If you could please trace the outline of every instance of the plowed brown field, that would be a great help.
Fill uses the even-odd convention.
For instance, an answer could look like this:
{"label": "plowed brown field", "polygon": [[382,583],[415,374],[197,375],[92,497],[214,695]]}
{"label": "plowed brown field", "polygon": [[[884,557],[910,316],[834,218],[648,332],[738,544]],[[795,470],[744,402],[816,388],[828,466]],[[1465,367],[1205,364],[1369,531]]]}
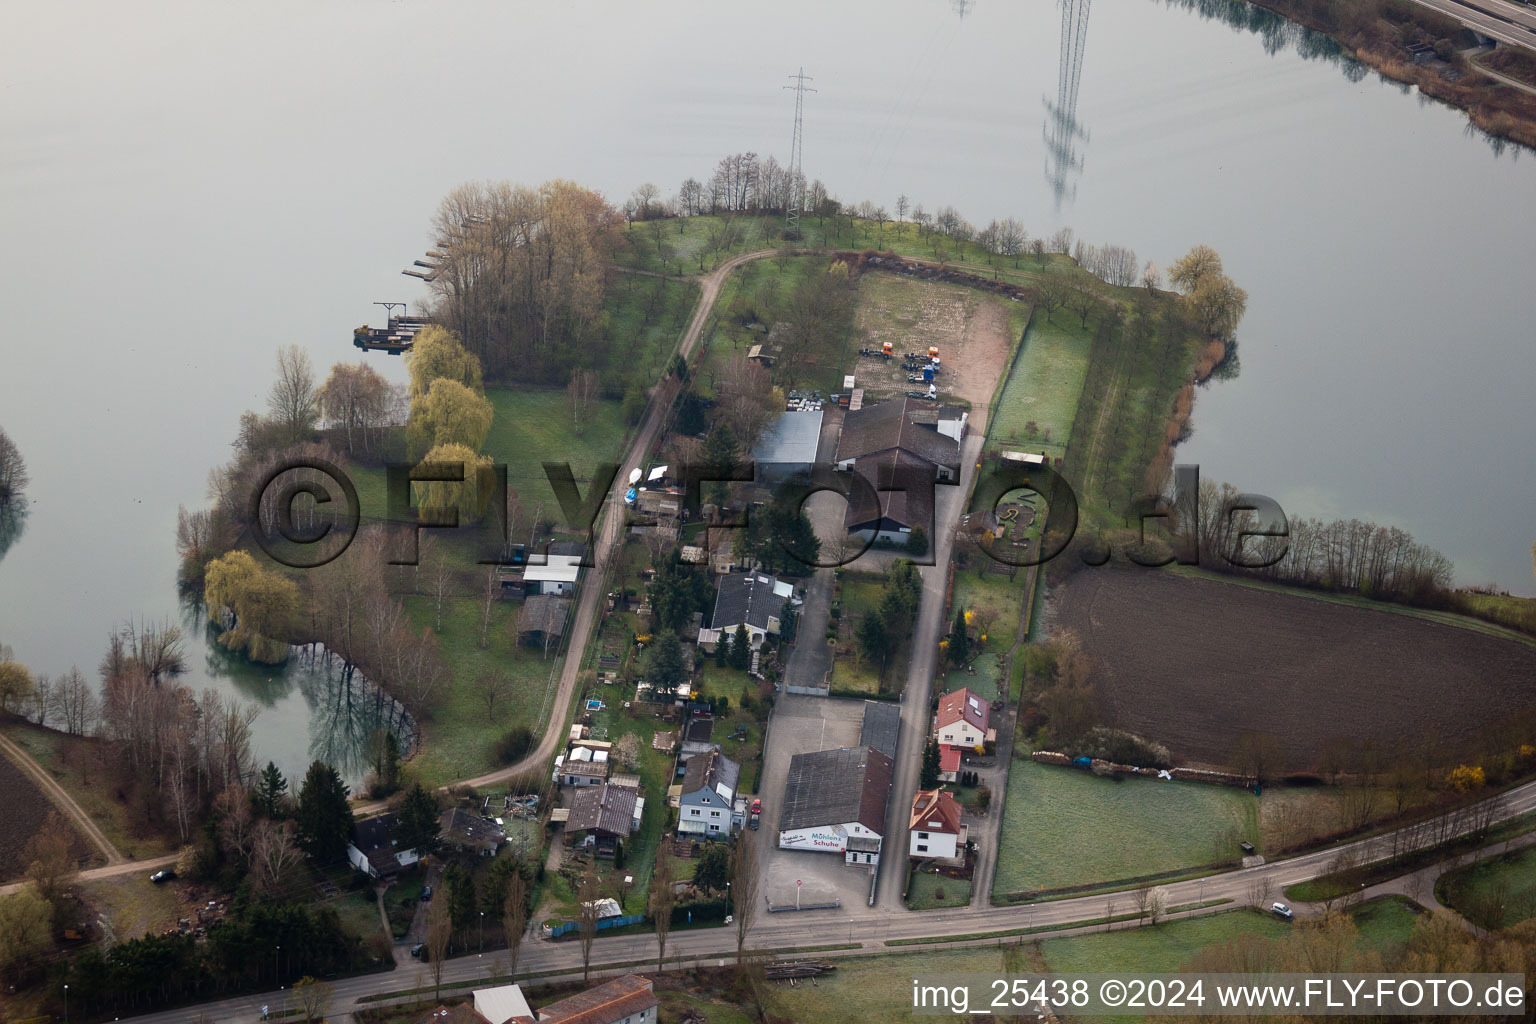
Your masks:
{"label": "plowed brown field", "polygon": [[1106,721],[1168,745],[1176,758],[1215,766],[1229,762],[1237,735],[1255,729],[1277,736],[1287,769],[1315,769],[1323,746],[1342,737],[1356,747],[1369,739],[1385,745],[1417,743],[1430,734],[1454,744],[1512,712],[1536,707],[1536,647],[1410,616],[1158,571],[1084,569],[1052,593],[1054,624],[1077,631],[1084,650],[1098,660],[1094,676]]}

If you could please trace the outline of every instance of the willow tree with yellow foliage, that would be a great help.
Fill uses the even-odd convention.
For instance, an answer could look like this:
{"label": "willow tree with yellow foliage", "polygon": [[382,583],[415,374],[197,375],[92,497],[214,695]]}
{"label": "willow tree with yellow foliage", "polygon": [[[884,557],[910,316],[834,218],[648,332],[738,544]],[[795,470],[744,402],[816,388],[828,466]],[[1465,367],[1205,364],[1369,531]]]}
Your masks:
{"label": "willow tree with yellow foliage", "polygon": [[622,216],[597,193],[566,180],[553,180],[534,188],[503,182],[469,183],[454,189],[442,202],[433,220],[434,236],[446,254],[432,284],[435,317],[460,337],[466,349],[480,358],[490,375],[516,374],[520,379],[563,379],[582,346],[601,341],[606,270],[618,240]]}
{"label": "willow tree with yellow foliage", "polygon": [[243,551],[233,551],[208,563],[205,576],[205,593],[209,620],[224,629],[217,639],[220,645],[260,663],[279,664],[286,660],[290,646],[286,639],[300,608],[300,594],[297,586],[287,577],[261,567],[251,555]]}
{"label": "willow tree with yellow foliage", "polygon": [[407,440],[412,452],[445,445],[459,445],[478,451],[484,444],[494,416],[493,408],[485,396],[454,379],[438,378],[432,382],[424,399],[414,404],[407,430]]}
{"label": "willow tree with yellow foliage", "polygon": [[421,522],[449,526],[456,510],[458,524],[474,522],[484,515],[496,494],[497,480],[492,459],[462,444],[449,443],[433,447],[422,460],[413,476],[425,475],[421,472],[429,466],[462,467],[463,480],[428,481],[414,480],[412,499]]}
{"label": "willow tree with yellow foliage", "polygon": [[1248,294],[1225,274],[1221,258],[1209,245],[1197,245],[1169,269],[1169,281],[1182,292],[1201,329],[1208,335],[1226,341],[1231,339],[1246,309]]}

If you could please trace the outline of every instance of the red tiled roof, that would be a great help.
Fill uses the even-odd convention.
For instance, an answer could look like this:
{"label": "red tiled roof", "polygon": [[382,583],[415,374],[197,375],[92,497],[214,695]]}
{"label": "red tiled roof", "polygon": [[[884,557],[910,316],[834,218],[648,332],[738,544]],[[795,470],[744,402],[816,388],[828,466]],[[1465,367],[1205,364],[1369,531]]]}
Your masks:
{"label": "red tiled roof", "polygon": [[492,1024],[485,1017],[476,1011],[471,1003],[463,1003],[450,1008],[441,1004],[429,1014],[418,1019],[414,1024]]}
{"label": "red tiled roof", "polygon": [[626,975],[554,1003],[541,1007],[538,1012],[539,1020],[545,1024],[608,1024],[644,1010],[656,1007],[659,1001],[652,990],[650,979],[635,975]]}
{"label": "red tiled roof", "polygon": [[941,697],[936,720],[940,729],[963,719],[985,734],[988,728],[990,706],[987,702],[968,689],[962,689]]}
{"label": "red tiled roof", "polygon": [[945,773],[958,772],[961,762],[962,752],[960,748],[948,745],[940,745],[940,771]]}
{"label": "red tiled roof", "polygon": [[960,831],[961,808],[958,802],[945,790],[920,791],[915,794],[909,829],[958,835]]}

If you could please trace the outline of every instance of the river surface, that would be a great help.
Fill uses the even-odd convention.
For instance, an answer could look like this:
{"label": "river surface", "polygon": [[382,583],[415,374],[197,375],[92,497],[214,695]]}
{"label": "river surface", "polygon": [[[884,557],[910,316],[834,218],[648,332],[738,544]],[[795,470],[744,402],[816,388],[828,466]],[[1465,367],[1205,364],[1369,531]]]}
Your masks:
{"label": "river surface", "polygon": [[[495,2],[196,5],[30,5],[11,13],[0,69],[0,282],[9,325],[0,377],[0,422],[25,453],[32,476],[27,520],[0,562],[0,638],[40,672],[95,668],[109,631],[125,620],[176,620],[175,509],[202,505],[207,468],[226,459],[241,410],[262,407],[278,345],[299,342],[321,370],[353,355],[349,329],[377,316],[373,300],[415,300],[419,284],[398,274],[432,242],[427,220],[442,194],[467,179],[572,177],[621,201],[637,183],[654,180],[668,194],[730,151],[788,154],[793,104],[785,78],[802,65],[819,91],[806,97],[804,168],[842,199],[953,204],[974,222],[1016,214],[1034,236],[1068,224],[1089,241],[1122,243],[1165,266],[1195,243],[1211,243],[1252,298],[1240,335],[1241,375],[1202,390],[1183,460],[1308,516],[1358,515],[1399,524],[1454,559],[1461,579],[1533,593],[1529,547],[1536,534],[1529,441],[1536,435],[1536,154],[1495,150],[1455,112],[1281,37],[1267,38],[1156,0],[1096,0],[1086,21],[1052,4],[941,0],[824,4],[535,4]],[[194,630],[191,686],[217,685],[267,708],[255,725],[258,753],[294,768],[326,745],[320,721],[336,681],[230,666]],[[374,363],[401,380],[401,362],[376,355]]]}

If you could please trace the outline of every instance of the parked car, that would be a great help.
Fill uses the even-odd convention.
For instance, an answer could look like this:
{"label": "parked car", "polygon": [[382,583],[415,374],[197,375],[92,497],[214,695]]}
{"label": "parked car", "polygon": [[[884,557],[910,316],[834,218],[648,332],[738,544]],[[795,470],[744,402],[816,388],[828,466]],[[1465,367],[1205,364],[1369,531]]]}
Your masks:
{"label": "parked car", "polygon": [[151,875],[149,880],[155,884],[160,884],[168,881],[173,880],[177,877],[175,871],[170,869],[163,869]]}
{"label": "parked car", "polygon": [[1282,918],[1289,919],[1293,918],[1294,914],[1287,904],[1280,902],[1274,902],[1270,908],[1272,913]]}
{"label": "parked car", "polygon": [[749,820],[749,827],[754,831],[759,829],[762,810],[762,803],[760,798],[754,798],[751,805]]}
{"label": "parked car", "polygon": [[414,958],[422,958],[425,947],[423,943],[417,943],[412,946],[410,950],[410,955]]}
{"label": "parked car", "polygon": [[423,887],[420,898],[421,903],[431,902],[433,891],[432,886],[428,885]]}

